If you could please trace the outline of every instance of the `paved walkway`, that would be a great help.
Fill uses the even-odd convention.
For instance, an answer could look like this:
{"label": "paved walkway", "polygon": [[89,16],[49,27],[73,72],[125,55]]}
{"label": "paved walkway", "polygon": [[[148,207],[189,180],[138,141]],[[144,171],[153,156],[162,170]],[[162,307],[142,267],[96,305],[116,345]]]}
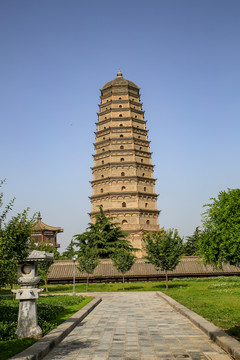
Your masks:
{"label": "paved walkway", "polygon": [[68,360],[118,360],[122,359],[131,360],[153,360],[157,359],[170,360],[176,359],[209,360],[229,360],[230,358],[224,351],[215,344],[186,318],[178,313],[162,299],[157,296],[155,292],[133,292],[129,293],[100,293],[103,300],[87,317],[82,323],[78,326],[56,347],[43,359],[48,360],[61,359]]}

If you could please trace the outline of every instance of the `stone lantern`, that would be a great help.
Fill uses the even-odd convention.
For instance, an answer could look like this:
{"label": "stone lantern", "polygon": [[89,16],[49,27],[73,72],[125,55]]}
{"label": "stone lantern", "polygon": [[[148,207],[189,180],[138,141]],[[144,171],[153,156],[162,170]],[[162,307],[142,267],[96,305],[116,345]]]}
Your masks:
{"label": "stone lantern", "polygon": [[42,334],[42,330],[38,325],[37,314],[37,310],[36,299],[39,298],[39,292],[43,290],[35,287],[39,282],[41,278],[38,274],[38,262],[49,261],[53,260],[54,255],[50,253],[46,253],[45,251],[41,251],[33,250],[29,255],[24,262],[19,263],[18,276],[19,276],[18,281],[22,288],[12,291],[16,293],[16,299],[20,299],[19,308],[18,319],[18,323],[17,327],[16,334],[19,338],[24,338],[28,337],[41,338]]}

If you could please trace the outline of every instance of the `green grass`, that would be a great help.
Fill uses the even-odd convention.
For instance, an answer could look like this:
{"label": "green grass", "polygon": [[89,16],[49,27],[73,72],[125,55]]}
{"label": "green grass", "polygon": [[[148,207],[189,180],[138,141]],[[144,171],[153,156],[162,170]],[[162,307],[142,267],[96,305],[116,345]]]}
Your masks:
{"label": "green grass", "polygon": [[236,277],[231,277],[229,278],[223,277],[218,278],[204,279],[195,279],[175,280],[174,282],[168,291],[162,289],[162,291],[190,309],[212,322],[217,326],[224,330],[230,335],[234,337],[238,340],[240,340],[240,278]]}
{"label": "green grass", "polygon": [[[38,301],[38,320],[45,336],[50,331],[55,328],[92,300],[90,297],[84,298],[77,297],[56,295],[56,296],[41,297]],[[22,351],[38,340],[32,339],[13,339],[17,321],[18,307],[18,301],[13,301],[13,299],[5,298],[0,299],[0,325],[8,320],[8,324],[12,325],[8,330],[8,334],[5,334],[6,338],[0,342],[0,360],[5,360]]]}

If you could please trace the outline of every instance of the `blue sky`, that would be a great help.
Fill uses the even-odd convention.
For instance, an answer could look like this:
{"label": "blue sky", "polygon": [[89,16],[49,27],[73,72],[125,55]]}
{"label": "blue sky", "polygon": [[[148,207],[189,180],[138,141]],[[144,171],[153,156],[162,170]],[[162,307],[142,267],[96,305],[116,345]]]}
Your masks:
{"label": "blue sky", "polygon": [[216,197],[220,190],[239,188],[240,174],[239,160],[240,148],[240,109],[239,105],[240,89],[240,2],[233,0],[147,0],[116,1],[46,0],[1,0],[0,5],[0,41],[1,45],[0,62],[1,179],[6,178],[8,183],[4,186],[5,203],[15,195],[16,199],[13,214],[30,206],[30,214],[40,211],[44,222],[53,226],[61,226],[65,232],[58,237],[62,250],[67,246],[74,234],[83,232],[89,221],[91,187],[89,183],[92,178],[91,172],[94,136],[101,87],[115,77],[120,68],[124,77],[136,83],[141,89],[141,96],[151,143],[152,161],[155,165],[156,191],[159,195],[158,208],[162,211],[159,218],[160,226],[177,228],[181,236],[191,235],[196,227],[201,225],[202,205],[208,203],[210,197]]}

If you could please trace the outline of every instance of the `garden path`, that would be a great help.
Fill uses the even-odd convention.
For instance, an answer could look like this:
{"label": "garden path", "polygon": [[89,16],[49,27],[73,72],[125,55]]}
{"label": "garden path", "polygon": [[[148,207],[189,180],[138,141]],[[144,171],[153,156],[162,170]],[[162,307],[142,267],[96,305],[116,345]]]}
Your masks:
{"label": "garden path", "polygon": [[43,359],[48,360],[118,360],[122,359],[129,360],[153,360],[157,359],[166,360],[180,359],[197,360],[229,360],[230,358],[224,351],[213,342],[199,329],[191,323],[188,319],[177,312],[164,300],[160,298],[153,292],[126,292],[124,293],[97,293],[103,300],[67,337]]}

